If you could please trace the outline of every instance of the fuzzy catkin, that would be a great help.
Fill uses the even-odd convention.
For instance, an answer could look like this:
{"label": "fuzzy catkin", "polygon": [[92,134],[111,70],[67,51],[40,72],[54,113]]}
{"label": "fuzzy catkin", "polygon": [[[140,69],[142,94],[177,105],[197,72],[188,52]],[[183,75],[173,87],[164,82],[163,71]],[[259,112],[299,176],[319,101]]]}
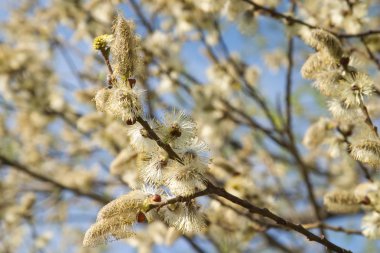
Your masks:
{"label": "fuzzy catkin", "polygon": [[114,218],[99,221],[92,225],[87,231],[84,238],[83,242],[83,246],[88,247],[93,247],[113,241],[130,237],[134,235],[134,233],[128,225],[131,223],[131,218],[123,216],[113,217]]}
{"label": "fuzzy catkin", "polygon": [[328,211],[334,213],[354,213],[358,211],[360,207],[359,202],[359,200],[358,200],[353,192],[340,190],[336,190],[326,194],[324,197],[324,204]]}
{"label": "fuzzy catkin", "polygon": [[140,39],[134,32],[135,29],[133,21],[128,21],[120,15],[118,15],[115,21],[114,28],[114,39],[111,45],[112,61],[115,73],[117,75],[124,81],[131,77],[138,74],[139,66],[141,63],[141,58],[139,52]]}
{"label": "fuzzy catkin", "polygon": [[129,213],[132,213],[132,215],[136,215],[136,214],[143,206],[143,202],[147,195],[140,191],[136,190],[135,190],[114,200],[103,207],[99,212],[97,217],[97,221],[103,220],[122,215],[124,216]]}
{"label": "fuzzy catkin", "polygon": [[377,166],[380,165],[380,141],[378,140],[371,140],[367,139],[369,140],[365,140],[352,144],[351,147],[351,155],[354,159],[373,166]]}
{"label": "fuzzy catkin", "polygon": [[338,39],[333,35],[328,32],[321,29],[316,29],[311,31],[310,36],[308,36],[304,39],[307,44],[312,47],[318,51],[320,51],[327,50],[331,57],[335,59],[339,60],[343,53],[342,45]]}

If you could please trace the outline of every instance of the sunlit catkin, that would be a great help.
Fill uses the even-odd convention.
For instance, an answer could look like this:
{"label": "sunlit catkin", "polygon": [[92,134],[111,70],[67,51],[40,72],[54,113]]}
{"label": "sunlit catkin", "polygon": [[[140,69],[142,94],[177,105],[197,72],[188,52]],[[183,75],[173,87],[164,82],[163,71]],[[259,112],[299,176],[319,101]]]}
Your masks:
{"label": "sunlit catkin", "polygon": [[336,190],[326,194],[324,197],[324,204],[326,208],[329,212],[336,213],[354,213],[358,211],[360,207],[359,202],[359,201],[353,192],[340,190]]}
{"label": "sunlit catkin", "polygon": [[110,219],[102,220],[97,222],[90,227],[86,232],[83,242],[83,246],[88,247],[93,247],[113,241],[130,237],[134,235],[134,233],[129,226],[131,222],[131,218],[127,216],[117,216]]}
{"label": "sunlit catkin", "polygon": [[358,142],[351,145],[351,154],[353,158],[364,163],[368,164],[372,166],[376,166],[380,165],[380,141],[378,140],[365,140]]}
{"label": "sunlit catkin", "polygon": [[114,28],[114,39],[111,47],[112,61],[115,73],[125,84],[127,79],[136,75],[138,75],[138,70],[140,69],[141,59],[139,52],[140,39],[134,32],[135,29],[133,21],[128,21],[120,15],[118,15],[115,21]]}
{"label": "sunlit catkin", "polygon": [[327,50],[332,57],[339,60],[343,53],[342,45],[338,39],[335,36],[328,32],[321,29],[316,29],[311,31],[310,36],[308,36],[304,39],[307,44],[314,48],[318,51]]}

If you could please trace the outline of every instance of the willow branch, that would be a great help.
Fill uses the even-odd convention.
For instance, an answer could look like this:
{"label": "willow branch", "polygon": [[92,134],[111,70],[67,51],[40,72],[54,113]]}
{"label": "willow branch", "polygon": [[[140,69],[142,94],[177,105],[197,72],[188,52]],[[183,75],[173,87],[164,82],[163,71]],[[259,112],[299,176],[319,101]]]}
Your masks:
{"label": "willow branch", "polygon": [[294,41],[293,43],[293,38],[289,38],[288,43],[287,57],[288,61],[288,66],[286,76],[286,91],[285,95],[286,107],[286,121],[285,119],[286,125],[286,131],[288,135],[291,140],[291,142],[294,142],[294,138],[292,130],[292,103],[291,99],[292,85],[292,79],[293,59],[293,47]]}
{"label": "willow branch", "polygon": [[350,251],[340,247],[333,243],[328,240],[323,236],[320,237],[312,233],[305,228],[300,224],[295,224],[273,213],[266,208],[261,208],[254,205],[245,200],[239,198],[229,193],[222,188],[217,187],[209,183],[207,188],[211,194],[214,194],[226,199],[236,204],[245,208],[251,212],[270,219],[274,221],[278,224],[284,227],[288,228],[301,234],[305,236],[308,240],[316,242],[325,246],[330,250],[341,253],[348,253],[352,251]]}
{"label": "willow branch", "polygon": [[194,242],[193,238],[187,235],[183,235],[182,237],[186,240],[197,253],[205,253],[205,252],[198,244]]}
{"label": "willow branch", "polygon": [[[313,29],[323,28],[316,26],[294,17],[293,16],[284,14],[272,8],[269,8],[256,3],[252,0],[241,0],[251,5],[257,10],[269,16],[279,20],[285,21],[289,24],[297,24]],[[353,34],[339,33],[326,29],[323,30],[325,30],[332,34],[340,38],[363,38],[372,35],[376,34],[380,34],[380,30],[370,30],[363,32]]]}
{"label": "willow branch", "polygon": [[[221,102],[226,106],[228,110],[224,111],[229,117],[232,120],[238,123],[248,125],[255,129],[257,129],[261,131],[267,135],[273,141],[281,146],[285,146],[285,143],[280,139],[274,135],[274,131],[263,126],[258,122],[243,111],[233,106],[225,100],[224,99],[220,99]],[[245,120],[245,122],[240,121],[240,120],[233,116],[231,112],[235,113]]]}
{"label": "willow branch", "polygon": [[[359,166],[359,167],[362,171],[366,179],[370,181],[370,182],[374,182],[373,181],[371,174],[366,166],[361,162],[357,160],[356,161]],[[343,137],[344,142],[347,144],[347,152],[350,153],[350,149],[351,143],[348,139],[349,135],[350,137],[351,132],[348,133],[344,131],[339,127],[337,127],[337,130]]]}
{"label": "willow branch", "polygon": [[307,224],[303,224],[304,227],[308,229],[317,228],[315,227],[323,226],[325,229],[337,232],[340,232],[351,235],[363,235],[361,231],[359,230],[350,229],[344,228],[340,226],[334,226],[327,224],[317,222],[315,223]]}
{"label": "willow branch", "polygon": [[301,252],[298,250],[290,249],[279,241],[276,237],[273,236],[268,233],[263,233],[264,238],[267,240],[268,244],[269,245],[278,249],[283,252],[288,253],[294,253]]}
{"label": "willow branch", "polygon": [[136,2],[135,0],[129,0],[134,11],[137,15],[141,21],[144,26],[145,26],[149,33],[153,33],[154,32],[154,28],[153,27],[149,22],[145,16],[143,15],[142,11],[139,6]]}
{"label": "willow branch", "polygon": [[379,70],[380,70],[380,60],[377,58],[375,56],[368,46],[365,40],[363,39],[365,38],[360,38],[361,41],[366,50],[367,53],[370,58],[376,65]]}
{"label": "willow branch", "polygon": [[[221,69],[227,74],[231,76],[232,78],[238,82],[243,82],[245,90],[247,95],[249,95],[261,108],[273,127],[273,128],[277,129],[277,126],[272,114],[271,113],[267,104],[260,94],[252,86],[248,84],[247,80],[244,77],[244,70],[236,63],[234,59],[228,57],[228,61],[232,63],[231,64],[236,72],[237,76],[230,73],[226,67],[220,64]],[[218,57],[214,52],[212,47],[206,42],[205,36],[201,29],[199,29],[201,36],[201,41],[205,48],[208,55],[213,63],[219,65],[220,61]],[[222,46],[223,51],[225,55],[230,54],[226,44],[223,39],[224,38],[220,35],[218,37],[219,42]],[[219,27],[216,22],[215,27],[219,34],[221,33]]]}
{"label": "willow branch", "polygon": [[112,200],[108,198],[91,192],[87,192],[77,188],[65,185],[58,181],[43,174],[34,171],[30,168],[25,165],[7,158],[7,157],[0,155],[0,162],[15,169],[24,173],[34,178],[39,180],[50,184],[60,189],[67,190],[68,190],[80,196],[88,197],[89,198],[95,200],[101,204],[105,204],[111,201]]}
{"label": "willow branch", "polygon": [[320,237],[307,230],[307,229],[300,224],[296,224],[286,220],[270,211],[269,209],[256,206],[245,200],[239,198],[229,193],[224,189],[216,186],[209,182],[206,182],[206,189],[187,196],[178,196],[165,201],[160,203],[153,203],[149,205],[148,211],[149,211],[155,208],[161,208],[167,205],[182,202],[188,202],[198,197],[213,194],[223,198],[242,207],[246,209],[251,213],[256,214],[269,219],[273,221],[278,225],[294,231],[305,236],[308,240],[313,241],[325,246],[330,250],[340,253],[350,253],[351,251],[345,249],[340,247],[328,240],[323,236]]}
{"label": "willow branch", "polygon": [[140,124],[148,133],[148,137],[156,142],[158,146],[159,146],[166,151],[171,159],[175,160],[181,164],[183,164],[183,162],[181,158],[179,156],[172,148],[168,143],[163,142],[160,138],[150,126],[148,122],[141,117],[139,115],[136,119],[136,121],[140,123]]}

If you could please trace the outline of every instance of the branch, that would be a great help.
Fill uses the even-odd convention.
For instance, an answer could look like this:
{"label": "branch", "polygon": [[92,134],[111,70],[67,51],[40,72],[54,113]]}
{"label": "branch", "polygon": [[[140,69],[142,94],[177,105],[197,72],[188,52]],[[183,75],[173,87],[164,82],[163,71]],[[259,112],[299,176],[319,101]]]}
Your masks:
{"label": "branch", "polygon": [[313,25],[289,15],[286,15],[282,13],[275,10],[276,9],[266,7],[256,3],[254,1],[250,0],[241,0],[251,5],[256,9],[277,19],[281,19],[286,21],[291,24],[294,23],[296,23],[307,27],[312,29],[316,29],[320,27]]}
{"label": "branch", "polygon": [[264,238],[266,239],[269,245],[274,247],[277,248],[283,252],[288,253],[293,253],[300,252],[299,250],[289,249],[283,244],[279,241],[278,241],[276,237],[273,236],[268,233],[263,233]]}
{"label": "branch", "polygon": [[250,0],[241,0],[253,6],[257,10],[261,11],[261,12],[270,16],[276,19],[285,21],[289,24],[294,24],[294,23],[307,27],[311,29],[323,29],[336,36],[340,38],[363,38],[372,35],[376,34],[380,34],[380,30],[369,30],[364,32],[353,34],[339,33],[313,25],[302,20],[296,18],[290,15],[287,15],[280,12],[272,8],[269,8],[256,3],[254,1]]}
{"label": "branch", "polygon": [[337,36],[341,38],[363,38],[371,35],[380,34],[380,30],[369,30],[364,32],[353,34],[338,34]]}
{"label": "branch", "polygon": [[168,143],[163,142],[160,138],[154,131],[150,126],[148,122],[144,120],[141,116],[136,117],[136,121],[140,123],[143,128],[148,132],[148,137],[156,142],[158,146],[159,146],[167,152],[170,158],[177,161],[178,162],[183,165],[183,161],[182,160],[179,156],[172,148]]}
{"label": "branch", "polygon": [[146,213],[147,212],[149,212],[151,210],[156,208],[159,209],[167,205],[183,202],[188,202],[198,197],[208,195],[212,193],[208,187],[206,189],[186,196],[178,196],[167,200],[163,202],[155,203],[151,203],[147,209]]}
{"label": "branch", "polygon": [[[230,72],[224,65],[220,65],[220,66],[224,72],[232,77],[237,82],[241,81],[244,85],[245,90],[246,94],[250,96],[261,108],[273,127],[277,130],[277,126],[272,114],[271,113],[267,104],[260,94],[252,86],[248,84],[247,80],[244,77],[244,70],[237,64],[233,58],[228,57],[229,51],[226,44],[221,36],[221,32],[217,23],[214,23],[214,25],[217,30],[219,35],[218,38],[220,44],[226,57],[233,67],[236,72],[237,76]],[[212,47],[206,42],[205,35],[199,27],[199,31],[201,35],[201,41],[205,48],[209,56],[214,64],[219,65],[220,61],[217,56],[214,52]]]}
{"label": "branch", "polygon": [[[258,122],[243,111],[233,106],[227,101],[222,98],[219,100],[226,106],[229,111],[224,111],[229,117],[232,120],[236,122],[241,124],[245,124],[250,126],[261,131],[267,135],[273,141],[281,146],[285,145],[282,140],[278,138],[274,135],[274,131],[263,126]],[[235,113],[244,119],[245,119],[246,122],[239,121],[238,119],[233,116],[231,112]]]}
{"label": "branch", "polygon": [[58,49],[61,53],[65,62],[68,67],[70,71],[75,77],[77,79],[79,88],[83,88],[87,86],[86,85],[79,73],[77,66],[76,66],[74,61],[70,55],[68,51],[65,47],[59,40],[55,39],[54,39],[52,43],[53,43],[53,46],[57,46]]}
{"label": "branch", "polygon": [[352,251],[347,250],[336,245],[328,240],[323,236],[320,237],[312,233],[306,229],[300,224],[298,225],[286,220],[279,216],[273,213],[266,208],[261,208],[254,205],[245,200],[243,200],[229,193],[222,188],[217,187],[209,183],[207,189],[211,194],[214,194],[224,198],[236,204],[245,208],[251,212],[270,219],[274,221],[278,224],[285,227],[297,232],[305,236],[308,240],[317,242],[323,245],[329,249],[340,253],[348,253]]}
{"label": "branch", "polygon": [[[342,130],[338,125],[337,130],[343,137],[344,142],[347,144],[347,152],[350,153],[350,149],[351,143],[348,139],[348,138],[351,134],[351,131],[349,132],[342,131]],[[357,163],[364,174],[366,179],[370,181],[370,182],[374,182],[370,173],[366,166],[361,162],[357,160],[356,161]]]}
{"label": "branch", "polygon": [[294,43],[293,42],[293,38],[289,38],[288,43],[288,51],[287,53],[288,65],[286,77],[286,92],[285,96],[286,106],[286,121],[285,119],[286,125],[286,131],[288,134],[290,140],[294,143],[294,138],[292,130],[292,104],[291,100],[292,84],[292,79],[293,59],[293,47]]}
{"label": "branch", "polygon": [[334,226],[327,224],[325,224],[317,222],[316,223],[306,224],[302,225],[306,228],[309,229],[315,228],[321,226],[325,227],[324,228],[332,231],[341,232],[352,235],[363,235],[361,231],[360,230],[348,229],[344,228],[340,226]]}
{"label": "branch", "polygon": [[49,177],[44,174],[41,174],[34,171],[25,165],[20,163],[16,161],[13,161],[9,159],[2,155],[0,155],[0,162],[4,164],[12,167],[28,175],[41,181],[46,182],[60,189],[67,190],[68,190],[78,195],[90,198],[102,204],[106,204],[112,200],[108,198],[97,194],[96,193],[86,192],[80,189],[72,187],[65,185],[58,181]]}
{"label": "branch", "polygon": [[144,26],[145,26],[149,33],[153,33],[154,31],[153,27],[146,18],[142,12],[142,11],[139,6],[135,1],[136,0],[129,0],[134,11],[137,15],[141,21]]}
{"label": "branch", "polygon": [[187,235],[183,235],[182,237],[187,241],[196,252],[200,253],[204,253],[205,252],[202,248],[201,249],[199,245],[194,242],[193,238]]}
{"label": "branch", "polygon": [[167,205],[182,202],[188,202],[198,197],[208,195],[214,194],[240,206],[245,208],[251,213],[260,215],[274,221],[277,224],[281,226],[299,233],[305,236],[308,240],[313,241],[325,246],[330,250],[340,253],[351,253],[351,251],[347,250],[336,245],[328,240],[323,236],[320,237],[307,230],[307,229],[300,224],[295,224],[273,213],[266,208],[261,208],[254,205],[245,200],[239,198],[229,193],[224,189],[214,185],[210,182],[206,182],[206,189],[187,196],[179,196],[160,203],[153,203],[149,205],[148,211],[149,211],[155,208],[161,208]]}
{"label": "branch", "polygon": [[376,65],[379,70],[380,70],[380,60],[377,58],[375,56],[368,46],[365,40],[363,39],[365,38],[360,38],[361,41],[366,50],[367,53],[370,58]]}

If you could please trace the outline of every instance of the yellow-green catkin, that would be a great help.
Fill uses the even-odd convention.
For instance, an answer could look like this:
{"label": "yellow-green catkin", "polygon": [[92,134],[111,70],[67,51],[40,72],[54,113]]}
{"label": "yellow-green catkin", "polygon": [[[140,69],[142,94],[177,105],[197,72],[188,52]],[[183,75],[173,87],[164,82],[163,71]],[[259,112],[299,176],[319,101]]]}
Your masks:
{"label": "yellow-green catkin", "polygon": [[112,39],[112,35],[106,34],[104,34],[97,37],[93,40],[93,48],[96,50],[101,50],[99,51],[106,50],[110,47],[109,46]]}

